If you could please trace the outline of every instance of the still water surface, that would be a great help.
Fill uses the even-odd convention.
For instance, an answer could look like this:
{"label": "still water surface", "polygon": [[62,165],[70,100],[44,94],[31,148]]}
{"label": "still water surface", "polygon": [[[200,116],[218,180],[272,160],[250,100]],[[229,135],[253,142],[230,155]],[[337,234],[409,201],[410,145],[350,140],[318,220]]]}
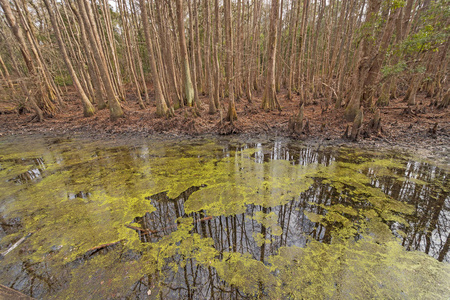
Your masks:
{"label": "still water surface", "polygon": [[[450,295],[449,237],[450,229],[450,187],[448,171],[404,154],[382,151],[304,145],[299,142],[287,140],[198,139],[165,141],[157,139],[138,140],[96,141],[79,138],[20,138],[0,140],[0,252],[4,254],[0,263],[0,283],[37,298],[106,299],[313,299],[448,299]],[[11,250],[12,246],[23,237],[21,244]]]}

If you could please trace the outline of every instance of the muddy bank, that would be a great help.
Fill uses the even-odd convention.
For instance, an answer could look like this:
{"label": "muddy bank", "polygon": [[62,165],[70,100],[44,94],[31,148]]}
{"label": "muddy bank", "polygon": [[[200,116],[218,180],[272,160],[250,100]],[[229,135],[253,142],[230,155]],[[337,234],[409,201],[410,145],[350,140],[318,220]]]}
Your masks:
{"label": "muddy bank", "polygon": [[450,161],[450,115],[448,109],[438,109],[432,106],[432,98],[419,97],[417,108],[409,109],[401,99],[392,100],[390,106],[381,108],[381,129],[376,132],[369,129],[369,123],[375,112],[369,109],[365,110],[361,134],[355,142],[342,137],[347,127],[353,124],[343,119],[343,108],[325,107],[320,99],[313,101],[304,107],[304,124],[308,123],[308,128],[299,134],[293,134],[288,127],[290,118],[299,111],[298,100],[289,101],[281,94],[282,111],[267,112],[260,109],[260,101],[256,100],[251,103],[244,99],[237,101],[238,120],[232,125],[222,119],[226,111],[212,115],[208,114],[207,99],[203,97],[200,111],[195,112],[190,108],[176,110],[174,118],[156,118],[155,107],[151,105],[142,111],[135,102],[129,101],[123,104],[126,117],[113,122],[109,120],[108,110],[98,111],[93,117],[87,118],[83,117],[80,107],[75,98],[69,99],[66,108],[43,122],[36,122],[31,114],[22,114],[12,113],[0,115],[0,136],[32,135],[59,136],[80,136],[97,138],[158,137],[165,139],[184,137],[195,137],[211,135],[223,135],[238,134],[246,138],[292,138],[319,145],[355,145],[374,148],[392,148],[413,153],[420,157],[436,161],[440,164],[448,165]]}

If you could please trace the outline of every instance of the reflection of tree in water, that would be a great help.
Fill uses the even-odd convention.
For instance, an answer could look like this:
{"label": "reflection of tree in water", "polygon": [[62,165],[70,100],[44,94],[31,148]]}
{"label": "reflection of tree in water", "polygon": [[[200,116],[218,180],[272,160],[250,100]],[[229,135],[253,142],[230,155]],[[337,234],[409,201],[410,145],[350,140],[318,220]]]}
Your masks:
{"label": "reflection of tree in water", "polygon": [[[217,258],[226,262],[230,259],[230,253],[250,254],[251,258],[267,264],[266,257],[276,255],[281,247],[305,247],[311,238],[322,243],[330,244],[333,239],[333,233],[345,227],[342,222],[331,219],[321,222],[313,222],[306,217],[305,212],[312,212],[318,215],[325,215],[336,207],[343,210],[335,210],[351,222],[358,233],[362,211],[370,212],[374,206],[368,201],[355,201],[352,193],[354,187],[344,185],[340,191],[328,183],[324,183],[322,178],[314,178],[314,182],[308,190],[285,204],[273,207],[265,207],[258,205],[247,205],[245,213],[236,215],[207,217],[204,211],[186,214],[184,210],[184,205],[190,195],[202,187],[191,187],[174,199],[170,199],[165,191],[148,197],[157,210],[134,219],[145,232],[137,231],[142,242],[156,242],[163,236],[169,235],[177,230],[176,220],[181,217],[192,218],[193,226],[191,234],[197,234],[204,238],[211,238],[219,254]],[[413,216],[403,215],[408,221],[410,228],[391,220],[382,220],[395,232],[405,229],[407,234],[402,238],[403,244],[409,250],[420,250],[442,261],[448,252],[448,223],[444,210],[448,211],[448,193],[434,186],[422,185],[418,180],[429,182],[438,180],[445,187],[447,183],[446,173],[423,165],[418,166],[408,163],[406,170],[395,170],[399,176],[410,178],[415,174],[415,180],[400,181],[389,176],[376,176],[369,167],[363,174],[373,179],[370,185],[379,188],[388,196],[415,205],[418,214]],[[186,260],[181,255],[166,259],[168,266],[171,262],[178,264],[178,272],[168,267],[164,268],[163,273],[167,274],[160,290],[162,297],[195,299],[206,298],[230,299],[265,295],[265,286],[261,283],[258,295],[247,295],[241,290],[226,282],[215,269],[198,263],[192,257]],[[330,153],[304,152],[288,158],[300,163],[313,160],[307,155],[312,155],[314,160],[328,166],[335,159]],[[265,160],[264,155],[255,154],[253,157],[261,162]],[[353,239],[358,240],[359,236],[357,232]],[[429,178],[427,174],[433,174],[434,178]],[[139,285],[146,285],[140,280]],[[355,216],[354,211],[360,211]]]}
{"label": "reflection of tree in water", "polygon": [[438,259],[439,261],[448,260],[449,237],[450,231],[450,219],[449,221],[450,200],[448,190],[449,179],[447,173],[440,169],[425,163],[413,162],[409,162],[403,174],[399,172],[398,176],[406,176],[414,181],[395,181],[387,177],[385,181],[391,181],[384,184],[383,191],[388,194],[392,194],[394,198],[408,203],[414,205],[416,210],[416,214],[408,218],[409,223],[409,227],[404,228],[406,234],[403,238],[402,245],[409,250],[417,250],[422,251]]}
{"label": "reflection of tree in water", "polygon": [[17,184],[24,184],[33,180],[36,180],[41,178],[43,173],[46,168],[45,162],[44,162],[43,158],[34,158],[30,159],[15,159],[13,160],[15,164],[20,165],[33,165],[33,168],[14,177],[8,181],[12,181]]}
{"label": "reflection of tree in water", "polygon": [[161,237],[177,230],[176,221],[178,218],[186,216],[184,209],[184,203],[192,193],[200,189],[201,187],[194,186],[189,188],[173,199],[169,198],[167,195],[167,191],[163,192],[147,197],[146,198],[158,209],[152,213],[147,212],[144,216],[135,218],[132,223],[139,223],[140,227],[134,227],[130,226],[129,228],[136,230],[142,242],[156,242]]}

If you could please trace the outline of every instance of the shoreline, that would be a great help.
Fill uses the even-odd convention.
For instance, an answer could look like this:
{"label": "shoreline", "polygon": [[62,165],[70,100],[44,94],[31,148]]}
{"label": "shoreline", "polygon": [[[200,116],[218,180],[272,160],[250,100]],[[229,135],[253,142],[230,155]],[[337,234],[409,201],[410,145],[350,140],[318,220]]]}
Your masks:
{"label": "shoreline", "polygon": [[356,142],[338,137],[334,138],[317,136],[315,135],[302,138],[296,138],[289,135],[285,135],[274,133],[265,133],[249,132],[225,135],[216,133],[205,133],[193,135],[173,132],[167,133],[123,132],[113,132],[107,133],[88,130],[69,131],[53,130],[46,131],[38,130],[32,131],[23,131],[6,134],[0,134],[0,141],[18,138],[46,138],[50,139],[69,138],[92,140],[103,140],[123,143],[129,141],[134,144],[137,140],[147,139],[154,140],[174,141],[205,139],[235,139],[239,141],[264,141],[291,140],[303,143],[308,146],[327,147],[339,147],[360,148],[375,151],[379,150],[399,152],[410,156],[415,160],[420,160],[429,162],[449,171],[450,173],[450,142],[432,140],[433,144],[429,139],[422,139],[412,142],[404,139],[392,141],[387,139],[380,138],[374,139],[362,139]]}
{"label": "shoreline", "polygon": [[426,159],[436,160],[449,168],[450,162],[450,114],[448,109],[437,109],[429,105],[432,99],[423,97],[415,113],[404,110],[405,104],[401,99],[392,100],[389,107],[380,108],[382,130],[375,133],[368,130],[368,125],[374,113],[372,109],[365,109],[361,137],[356,141],[351,141],[342,137],[348,124],[351,126],[352,122],[346,122],[343,117],[343,108],[324,108],[315,101],[305,106],[304,113],[305,122],[309,123],[309,129],[301,134],[292,134],[288,129],[289,118],[298,112],[298,101],[282,100],[283,111],[264,111],[259,108],[260,101],[248,102],[242,99],[237,103],[238,120],[233,125],[220,119],[226,113],[208,114],[206,100],[204,96],[199,116],[195,117],[192,108],[177,109],[173,118],[157,118],[154,105],[142,111],[136,103],[129,101],[124,106],[125,118],[110,122],[108,110],[97,111],[93,117],[84,118],[75,99],[67,100],[67,109],[41,122],[34,122],[32,114],[0,114],[0,138],[22,136],[42,136],[51,137],[78,136],[95,139],[140,138],[175,139],[189,139],[208,136],[213,137],[238,136],[243,139],[266,138],[283,138],[297,140],[311,145],[359,147],[364,148],[380,148],[395,149],[415,154]]}

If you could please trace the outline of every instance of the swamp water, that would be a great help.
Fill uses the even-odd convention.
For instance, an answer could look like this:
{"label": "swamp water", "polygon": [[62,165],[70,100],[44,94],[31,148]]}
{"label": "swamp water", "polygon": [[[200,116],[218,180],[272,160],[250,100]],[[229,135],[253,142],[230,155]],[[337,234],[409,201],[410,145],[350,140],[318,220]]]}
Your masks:
{"label": "swamp water", "polygon": [[[228,139],[202,139],[174,141],[148,140],[96,141],[84,139],[28,138],[0,139],[0,252],[4,254],[0,261],[0,283],[37,298],[104,299],[251,299],[448,299],[450,295],[449,234],[450,187],[448,170],[394,152],[377,152],[358,149],[310,146],[289,140],[251,141]],[[21,239],[22,243],[12,250],[12,246]]]}

